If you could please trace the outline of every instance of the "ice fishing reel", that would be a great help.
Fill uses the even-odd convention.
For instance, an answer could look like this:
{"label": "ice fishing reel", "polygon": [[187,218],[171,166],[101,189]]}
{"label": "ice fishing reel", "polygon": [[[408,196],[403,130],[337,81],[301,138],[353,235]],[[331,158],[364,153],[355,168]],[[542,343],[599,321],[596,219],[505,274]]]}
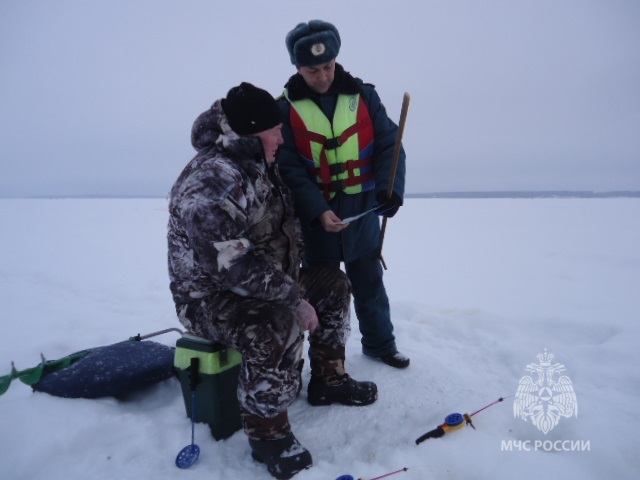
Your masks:
{"label": "ice fishing reel", "polygon": [[436,428],[424,434],[416,440],[416,445],[417,445],[430,438],[440,438],[450,431],[456,430],[468,425],[475,429],[472,422],[471,415],[467,414],[451,413],[445,419],[444,423],[440,425]]}

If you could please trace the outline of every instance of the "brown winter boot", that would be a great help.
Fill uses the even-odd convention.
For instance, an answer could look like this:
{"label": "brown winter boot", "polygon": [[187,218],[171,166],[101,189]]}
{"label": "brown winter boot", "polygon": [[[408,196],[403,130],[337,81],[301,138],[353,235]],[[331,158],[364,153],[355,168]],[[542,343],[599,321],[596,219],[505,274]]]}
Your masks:
{"label": "brown winter boot", "polygon": [[364,406],[374,403],[377,398],[377,386],[372,382],[359,382],[351,378],[345,371],[345,347],[312,346],[309,351],[311,367],[311,377],[308,388],[308,402],[313,406],[328,405],[335,402],[352,406]]}
{"label": "brown winter boot", "polygon": [[272,418],[259,417],[243,410],[241,413],[243,426],[245,432],[249,438],[249,443],[252,450],[252,457],[257,461],[266,465],[270,474],[277,479],[282,480],[289,479],[299,472],[312,466],[312,458],[309,452],[300,444],[291,431],[286,411]]}

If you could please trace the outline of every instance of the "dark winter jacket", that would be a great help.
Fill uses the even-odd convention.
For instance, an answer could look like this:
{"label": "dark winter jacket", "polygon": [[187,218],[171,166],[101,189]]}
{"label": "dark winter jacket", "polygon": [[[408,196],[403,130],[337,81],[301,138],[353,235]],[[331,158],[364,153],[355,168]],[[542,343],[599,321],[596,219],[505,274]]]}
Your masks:
{"label": "dark winter jacket", "polygon": [[[318,216],[330,208],[341,218],[347,218],[366,211],[374,205],[377,193],[387,191],[392,163],[393,152],[398,129],[397,125],[390,120],[374,86],[350,75],[337,63],[334,81],[329,91],[321,95],[312,91],[300,74],[293,75],[285,86],[292,101],[307,98],[318,104],[329,120],[332,120],[338,95],[360,93],[367,106],[373,122],[375,135],[373,161],[376,186],[374,190],[357,194],[347,194],[340,192],[328,203],[323,196],[322,192],[308,172],[306,165],[297,153],[290,123],[290,103],[283,97],[278,101],[284,118],[283,131],[284,143],[280,148],[277,161],[284,180],[293,192],[297,213],[301,219],[305,248],[305,259],[308,263],[351,261],[370,251],[378,249],[380,245],[380,218],[372,213],[352,223],[339,233],[327,233],[319,223]],[[405,177],[405,155],[402,149],[393,190],[402,198],[404,193]]]}
{"label": "dark winter jacket", "polygon": [[231,130],[218,100],[211,108],[197,117],[192,130],[192,144],[198,153],[183,170],[170,192],[168,235],[168,257],[170,286],[180,321],[189,329],[193,319],[188,318],[188,305],[206,298],[209,311],[215,311],[215,306],[223,307],[228,298],[240,296],[278,302],[293,307],[299,303],[301,295],[297,282],[302,253],[299,223],[295,218],[290,193],[279,177],[277,171],[266,163],[261,142],[257,137],[240,137]]}

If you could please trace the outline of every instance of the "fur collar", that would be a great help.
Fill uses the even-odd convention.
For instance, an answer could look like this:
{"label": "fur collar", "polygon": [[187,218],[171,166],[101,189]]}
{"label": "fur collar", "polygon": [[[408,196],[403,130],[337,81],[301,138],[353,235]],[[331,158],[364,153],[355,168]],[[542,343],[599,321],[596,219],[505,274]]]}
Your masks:
{"label": "fur collar", "polygon": [[[344,70],[340,64],[336,63],[334,80],[329,90],[325,95],[352,94],[356,94],[361,93],[361,87],[362,81]],[[297,73],[290,78],[285,86],[288,90],[289,98],[293,101],[304,99],[310,99],[314,100],[318,99],[321,95],[311,90],[305,81],[301,74]]]}

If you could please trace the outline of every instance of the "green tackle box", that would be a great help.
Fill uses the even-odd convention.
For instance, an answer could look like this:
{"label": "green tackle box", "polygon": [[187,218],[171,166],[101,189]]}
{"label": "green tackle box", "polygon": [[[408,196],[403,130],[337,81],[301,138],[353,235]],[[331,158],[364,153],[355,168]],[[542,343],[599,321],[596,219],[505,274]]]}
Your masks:
{"label": "green tackle box", "polygon": [[185,333],[177,342],[175,351],[174,364],[181,385],[187,416],[191,418],[193,400],[194,384],[196,393],[194,418],[195,422],[207,423],[210,427],[213,437],[217,440],[225,439],[241,428],[240,410],[237,396],[238,378],[240,370],[241,354],[236,350],[208,340]]}

